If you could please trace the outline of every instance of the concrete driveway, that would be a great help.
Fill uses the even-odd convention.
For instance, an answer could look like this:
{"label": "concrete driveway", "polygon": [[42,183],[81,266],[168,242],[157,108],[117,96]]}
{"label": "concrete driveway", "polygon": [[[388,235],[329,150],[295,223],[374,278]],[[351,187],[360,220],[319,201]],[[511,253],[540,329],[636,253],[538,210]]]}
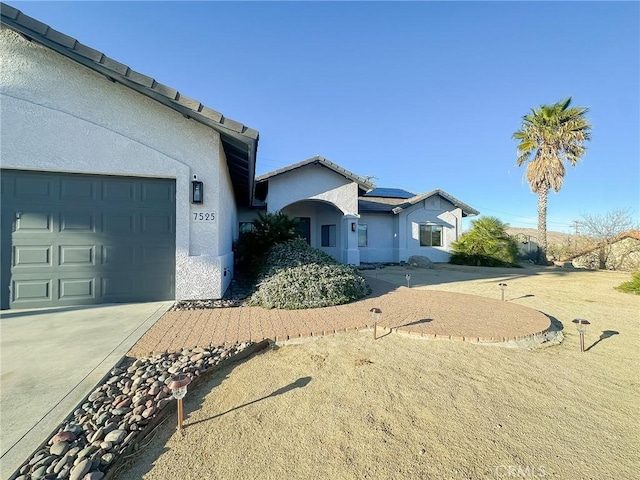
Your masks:
{"label": "concrete driveway", "polygon": [[171,306],[173,302],[155,302],[151,303],[107,305],[84,307],[67,307],[52,309],[5,311],[0,314],[0,443],[0,478],[8,478],[48,436],[136,342]]}

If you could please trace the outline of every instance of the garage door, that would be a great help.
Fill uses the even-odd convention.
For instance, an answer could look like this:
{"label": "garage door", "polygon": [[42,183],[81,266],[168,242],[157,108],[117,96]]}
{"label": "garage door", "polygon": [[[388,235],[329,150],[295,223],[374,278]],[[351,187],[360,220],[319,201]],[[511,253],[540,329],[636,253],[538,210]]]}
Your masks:
{"label": "garage door", "polygon": [[2,170],[1,295],[2,308],[27,308],[124,302],[136,302],[173,299],[175,290],[175,180]]}

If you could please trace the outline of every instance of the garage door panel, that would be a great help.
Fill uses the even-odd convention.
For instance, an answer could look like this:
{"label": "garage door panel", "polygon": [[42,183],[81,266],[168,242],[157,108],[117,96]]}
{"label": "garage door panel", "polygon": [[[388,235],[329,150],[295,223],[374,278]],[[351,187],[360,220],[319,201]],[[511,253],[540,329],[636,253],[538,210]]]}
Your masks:
{"label": "garage door panel", "polygon": [[66,201],[87,201],[91,202],[97,200],[97,193],[99,189],[99,182],[91,177],[87,177],[77,176],[78,177],[62,178],[60,180],[60,199]]}
{"label": "garage door panel", "polygon": [[49,233],[53,231],[53,212],[49,211],[45,212],[41,211],[20,211],[15,214],[16,219],[15,224],[15,232],[26,233]]}
{"label": "garage door panel", "polygon": [[19,201],[27,204],[40,203],[44,201],[52,202],[56,200],[57,184],[57,179],[43,176],[31,176],[25,177],[19,176],[15,177],[14,192],[15,198]]}
{"label": "garage door panel", "polygon": [[167,205],[165,206],[173,205],[175,200],[175,185],[157,182],[143,182],[141,185],[141,198],[140,198],[142,206],[152,206]]}
{"label": "garage door panel", "polygon": [[58,300],[96,300],[96,295],[95,287],[96,285],[96,277],[86,277],[84,278],[66,278],[58,280]]}
{"label": "garage door panel", "polygon": [[135,215],[126,213],[116,212],[111,212],[102,214],[102,233],[108,235],[130,235],[135,233]]}
{"label": "garage door panel", "polygon": [[111,204],[118,203],[134,203],[136,200],[136,181],[129,181],[121,179],[110,179],[102,181],[102,200],[103,200]]}
{"label": "garage door panel", "polygon": [[60,245],[59,248],[58,265],[63,266],[70,266],[74,267],[83,266],[92,267],[96,265],[96,245]]}
{"label": "garage door panel", "polygon": [[175,295],[175,180],[2,170],[2,271],[0,290],[1,308],[30,308],[115,302],[129,302],[173,299]]}
{"label": "garage door panel", "polygon": [[81,232],[90,233],[95,233],[95,214],[91,212],[62,212],[60,215],[60,232],[65,233],[70,233],[75,234]]}
{"label": "garage door panel", "polygon": [[52,249],[50,245],[22,245],[13,247],[13,259],[12,266],[15,268],[22,269],[32,267],[52,267]]}
{"label": "garage door panel", "polygon": [[174,230],[175,220],[172,215],[155,215],[142,212],[140,221],[141,227],[141,233],[148,235],[162,235],[173,236]]}
{"label": "garage door panel", "polygon": [[133,245],[127,246],[102,245],[101,250],[102,253],[101,258],[101,263],[103,266],[117,268],[135,265],[136,258],[135,253],[136,248]]}
{"label": "garage door panel", "polygon": [[52,299],[52,280],[48,278],[43,278],[39,279],[20,279],[12,281],[11,290],[13,298],[12,297],[12,302],[16,304],[21,304],[37,302],[50,302]]}

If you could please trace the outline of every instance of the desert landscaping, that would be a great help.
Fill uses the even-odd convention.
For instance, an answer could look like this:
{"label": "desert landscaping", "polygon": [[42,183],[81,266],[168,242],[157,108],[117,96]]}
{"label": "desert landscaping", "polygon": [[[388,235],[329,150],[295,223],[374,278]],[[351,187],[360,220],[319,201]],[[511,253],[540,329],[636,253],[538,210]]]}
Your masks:
{"label": "desert landscaping", "polygon": [[[566,336],[562,344],[533,349],[500,347],[445,340],[430,340],[388,331],[375,342],[367,330],[279,344],[264,353],[224,369],[190,391],[185,400],[185,429],[177,433],[173,416],[168,416],[114,476],[119,479],[232,478],[542,478],[633,478],[640,467],[637,446],[640,442],[638,388],[640,297],[615,291],[613,287],[630,278],[628,273],[529,266],[522,270],[438,265],[433,269],[416,270],[393,266],[365,273],[402,286],[409,271],[412,288],[451,291],[499,299],[498,282],[507,282],[506,300],[539,310],[550,316]],[[586,351],[581,353],[573,318],[584,318],[592,322],[586,334]]]}

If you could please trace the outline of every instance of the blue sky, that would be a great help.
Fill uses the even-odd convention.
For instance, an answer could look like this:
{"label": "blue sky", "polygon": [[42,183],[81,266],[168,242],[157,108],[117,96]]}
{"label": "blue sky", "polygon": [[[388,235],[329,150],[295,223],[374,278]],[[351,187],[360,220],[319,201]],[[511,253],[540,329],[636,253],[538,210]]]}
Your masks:
{"label": "blue sky", "polygon": [[51,2],[11,2],[7,3],[121,62],[260,132],[257,167],[258,175],[319,154],[361,176],[373,175],[378,186],[401,187],[420,194],[439,187],[487,215],[496,216],[514,226],[537,227],[537,198],[525,183],[524,168],[515,167],[516,143],[511,137],[530,108],[572,96],[574,105],[588,107],[593,131],[587,154],[575,169],[569,169],[561,193],[549,195],[548,230],[569,232],[571,223],[583,214],[603,214],[616,208],[630,208],[635,222],[640,223],[640,2]]}

